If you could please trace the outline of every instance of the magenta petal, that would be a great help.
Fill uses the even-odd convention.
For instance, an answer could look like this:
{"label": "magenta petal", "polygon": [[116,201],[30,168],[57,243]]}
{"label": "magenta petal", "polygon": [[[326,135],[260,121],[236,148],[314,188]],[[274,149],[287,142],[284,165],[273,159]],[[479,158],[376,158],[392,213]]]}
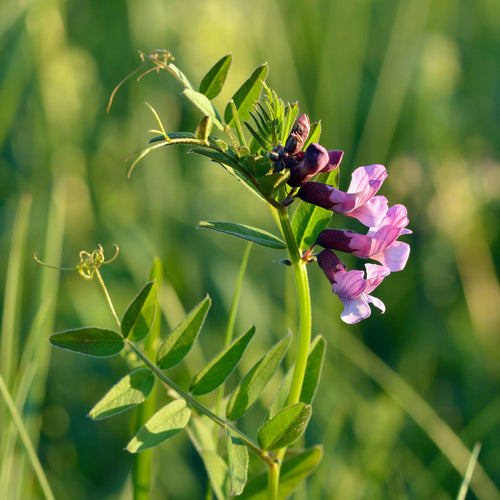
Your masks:
{"label": "magenta petal", "polygon": [[328,151],[329,161],[327,165],[320,171],[323,173],[331,172],[336,168],[337,168],[341,161],[344,153],[340,150],[332,150]]}

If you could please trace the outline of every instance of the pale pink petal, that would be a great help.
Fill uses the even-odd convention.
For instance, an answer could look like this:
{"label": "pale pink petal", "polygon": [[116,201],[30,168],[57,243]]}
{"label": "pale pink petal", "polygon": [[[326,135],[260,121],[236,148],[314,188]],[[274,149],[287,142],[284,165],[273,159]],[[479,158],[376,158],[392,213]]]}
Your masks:
{"label": "pale pink petal", "polygon": [[355,299],[347,299],[340,297],[341,300],[344,306],[344,310],[341,314],[341,319],[346,323],[350,324],[354,324],[359,322],[364,319],[368,318],[371,313],[370,307],[363,293],[362,295]]}
{"label": "pale pink petal", "polygon": [[352,270],[354,271],[340,272],[335,276],[336,283],[333,284],[332,289],[333,293],[337,294],[341,299],[342,297],[349,298],[354,298],[360,295],[366,287],[366,282],[364,279],[364,272],[362,271]]}
{"label": "pale pink petal", "polygon": [[396,241],[380,252],[371,255],[371,258],[379,262],[390,269],[393,272],[401,271],[405,266],[409,257],[410,251],[410,247],[407,243]]}
{"label": "pale pink petal", "polygon": [[364,224],[364,225],[369,227],[378,226],[380,222],[384,217],[387,211],[388,203],[387,199],[383,196],[375,196],[367,202],[347,212],[340,211],[336,206],[334,210],[347,216],[355,218]]}
{"label": "pale pink petal", "polygon": [[356,168],[352,174],[352,179],[349,187],[346,193],[356,193],[360,195],[360,202],[364,203],[376,193],[387,176],[387,172],[384,166],[375,164],[376,165],[372,165]]}
{"label": "pale pink petal", "polygon": [[370,295],[366,295],[366,298],[369,303],[371,303],[380,310],[382,314],[385,313],[386,307],[385,309],[385,304],[379,299]]}

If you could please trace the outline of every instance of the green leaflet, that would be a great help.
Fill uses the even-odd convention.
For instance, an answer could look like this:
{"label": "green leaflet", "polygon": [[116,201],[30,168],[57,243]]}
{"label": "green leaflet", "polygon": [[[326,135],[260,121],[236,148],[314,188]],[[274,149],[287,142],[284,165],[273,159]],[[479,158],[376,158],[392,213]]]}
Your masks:
{"label": "green leaflet", "polygon": [[308,424],[312,411],[312,407],[303,403],[297,403],[280,410],[259,429],[257,436],[258,442],[262,449],[267,450],[274,450],[288,446],[297,440],[304,432]]}
{"label": "green leaflet", "polygon": [[[250,117],[250,111],[255,103],[259,98],[263,82],[267,76],[268,70],[267,62],[262,65],[257,67],[252,74],[235,93],[232,98],[238,112],[239,116],[242,121],[247,121]],[[224,118],[227,125],[232,126],[234,117],[230,104],[225,107]]]}
{"label": "green leaflet", "polygon": [[226,435],[228,451],[229,472],[231,483],[231,495],[240,495],[244,488],[247,480],[248,472],[249,458],[248,449],[241,439],[234,435],[228,430],[226,430]]}
{"label": "green leaflet", "polygon": [[196,340],[202,326],[211,304],[210,298],[208,296],[200,302],[173,331],[169,334],[160,347],[157,354],[157,365],[162,369],[166,369],[171,368],[181,362],[188,353]]}
{"label": "green leaflet", "polygon": [[150,281],[144,286],[128,307],[121,322],[121,329],[123,336],[133,342],[138,342],[147,336],[150,331],[156,315],[157,299],[157,293],[158,289],[155,281]]}
{"label": "green leaflet", "polygon": [[257,400],[278,367],[290,344],[291,339],[291,335],[289,334],[277,343],[261,358],[245,376],[233,392],[228,403],[226,413],[228,420],[236,420],[245,414]]}
{"label": "green leaflet", "polygon": [[211,229],[233,235],[243,239],[251,241],[260,245],[276,249],[282,249],[286,248],[285,243],[278,237],[268,232],[258,228],[240,224],[228,222],[200,221],[197,227]]}
{"label": "green leaflet", "polygon": [[[281,468],[278,500],[285,500],[299,486],[301,482],[307,478],[316,467],[322,458],[323,452],[321,446],[316,446],[295,455],[285,460]],[[239,496],[239,500],[268,500],[267,487],[267,473],[263,473],[250,480],[241,496]]]}
{"label": "green leaflet", "polygon": [[305,142],[302,149],[305,150],[312,143],[318,143],[321,133],[321,121],[317,122],[315,122],[311,124],[309,133],[308,137]]}
{"label": "green leaflet", "polygon": [[[300,401],[307,404],[311,404],[314,398],[315,393],[319,383],[326,349],[326,342],[320,334],[310,343],[305,375],[301,392]],[[292,366],[283,379],[269,410],[267,418],[271,417],[276,414],[279,410],[285,406],[290,389],[293,376],[293,372],[294,366]]]}
{"label": "green leaflet", "polygon": [[203,94],[187,88],[181,93],[186,97],[206,116],[210,116],[212,119],[214,124],[221,130],[224,128],[220,121],[220,117],[218,115],[209,99]]}
{"label": "green leaflet", "polygon": [[132,439],[128,444],[126,448],[130,453],[135,453],[158,445],[177,434],[188,424],[191,413],[184,400],[180,399],[169,403],[154,414]]}
{"label": "green leaflet", "polygon": [[195,375],[190,384],[190,392],[195,395],[199,395],[206,394],[214,390],[222,384],[232,372],[241,359],[245,350],[255,333],[255,326],[252,326],[249,330],[236,339]]}
{"label": "green leaflet", "polygon": [[[306,202],[301,202],[295,212],[292,221],[292,229],[299,247],[302,250],[309,248],[316,240],[320,232],[326,228],[330,220],[332,215],[331,211]],[[338,167],[331,172],[318,176],[318,181],[337,187],[338,171]]]}
{"label": "green leaflet", "polygon": [[199,91],[209,99],[214,99],[221,91],[225,83],[232,60],[232,54],[228,54],[221,58],[207,73],[203,78],[200,84]]}
{"label": "green leaflet", "polygon": [[154,386],[155,378],[152,372],[148,369],[144,368],[140,368],[130,373],[124,377],[107,392],[103,397],[92,409],[89,413],[89,417],[95,420],[100,420],[124,411],[143,402],[151,392]]}
{"label": "green leaflet", "polygon": [[106,357],[116,355],[123,349],[125,342],[121,334],[114,330],[95,327],[84,327],[80,328],[56,333],[49,338],[50,343],[55,346],[63,349],[91,356],[100,357]]}

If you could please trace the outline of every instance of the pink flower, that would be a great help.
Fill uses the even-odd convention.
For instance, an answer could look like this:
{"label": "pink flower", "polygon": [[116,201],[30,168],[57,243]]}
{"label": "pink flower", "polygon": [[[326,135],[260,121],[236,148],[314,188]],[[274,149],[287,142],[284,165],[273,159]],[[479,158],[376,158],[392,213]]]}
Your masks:
{"label": "pink flower", "polygon": [[366,235],[362,235],[349,231],[344,230],[328,229],[321,232],[315,243],[329,249],[342,251],[353,254],[364,259],[374,259],[389,268],[393,272],[402,270],[405,266],[410,252],[410,247],[407,243],[396,241],[400,235],[412,233],[405,227],[409,224],[406,207],[402,205],[394,205],[388,209],[386,214],[377,227],[371,227]]}
{"label": "pink flower", "polygon": [[332,284],[332,292],[338,296],[344,305],[344,309],[341,315],[341,319],[348,324],[354,324],[370,316],[371,312],[370,303],[385,313],[385,306],[383,302],[370,294],[383,280],[391,272],[388,267],[372,264],[366,264],[366,279],[364,276],[365,272],[356,270],[346,271],[345,267],[335,254],[329,250],[323,250],[318,256],[318,263]]}
{"label": "pink flower", "polygon": [[377,227],[385,215],[388,207],[387,199],[383,196],[375,196],[387,176],[385,166],[376,164],[358,168],[353,172],[351,183],[346,193],[328,185],[316,182],[308,182],[301,187],[297,195],[302,200],[350,217],[356,218],[368,227]]}

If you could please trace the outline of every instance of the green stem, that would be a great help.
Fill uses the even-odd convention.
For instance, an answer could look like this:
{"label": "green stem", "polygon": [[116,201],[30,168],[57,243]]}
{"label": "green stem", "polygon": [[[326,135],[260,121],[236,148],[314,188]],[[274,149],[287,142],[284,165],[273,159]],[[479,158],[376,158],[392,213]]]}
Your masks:
{"label": "green stem", "polygon": [[[212,412],[201,403],[171,380],[133,343],[127,339],[124,339],[128,348],[133,351],[154,374],[166,385],[173,390],[191,406],[201,413],[205,415],[226,430],[230,430],[242,440],[247,446],[251,450],[264,461],[269,464],[274,461],[267,452],[263,450],[247,436],[231,424]],[[94,271],[105,294],[107,301],[119,328],[121,328],[121,323],[116,313],[106,286],[98,270]]]}
{"label": "green stem", "polygon": [[26,429],[5,384],[3,377],[0,374],[0,391],[11,414],[14,423],[17,428],[19,435],[28,455],[35,473],[38,479],[45,498],[49,500],[55,500],[55,499],[36,452],[31,442]]}
{"label": "green stem", "polygon": [[[297,294],[299,317],[298,344],[290,392],[287,401],[287,406],[299,402],[306,370],[309,347],[311,339],[312,319],[310,294],[306,264],[303,260],[291,227],[288,211],[285,207],[277,208],[279,224],[287,245],[290,258],[293,268]],[[278,499],[280,468],[287,448],[281,448],[275,454],[276,460],[269,469],[268,484],[268,500],[274,500]]]}

